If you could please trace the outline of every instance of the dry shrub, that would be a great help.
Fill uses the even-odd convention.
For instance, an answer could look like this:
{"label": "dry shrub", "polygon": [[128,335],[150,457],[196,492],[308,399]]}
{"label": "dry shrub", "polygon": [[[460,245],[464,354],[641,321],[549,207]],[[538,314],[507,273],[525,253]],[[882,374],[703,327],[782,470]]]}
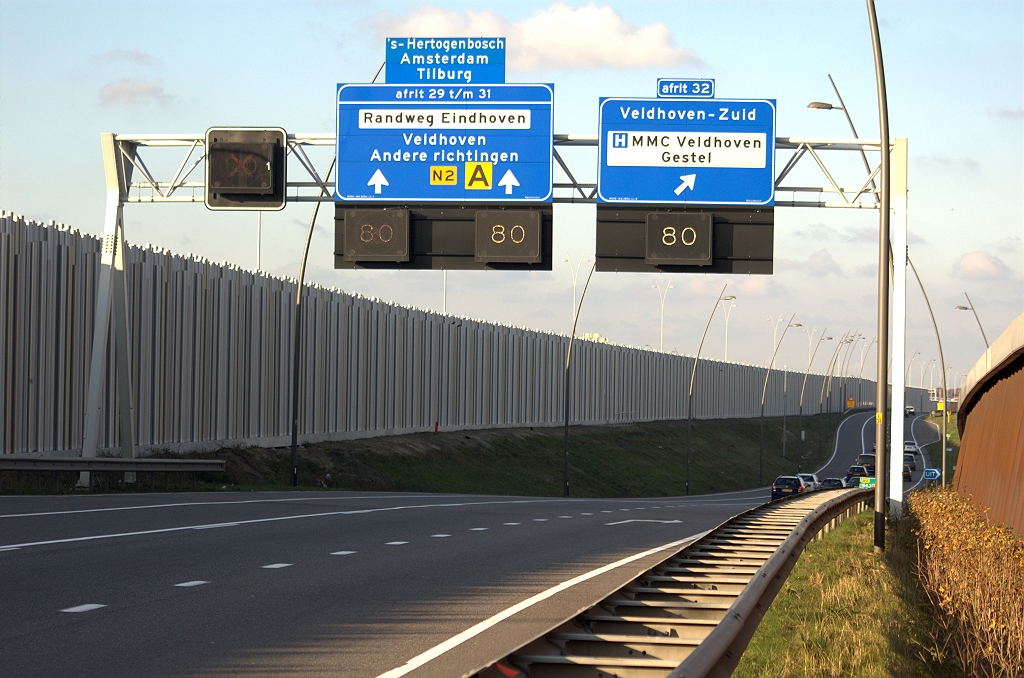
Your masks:
{"label": "dry shrub", "polygon": [[916,493],[909,498],[909,508],[920,524],[918,530],[918,576],[932,605],[938,632],[935,639],[948,658],[957,662],[966,675],[1004,678],[1024,675],[1024,541],[1006,527],[990,525],[985,514],[950,488]]}

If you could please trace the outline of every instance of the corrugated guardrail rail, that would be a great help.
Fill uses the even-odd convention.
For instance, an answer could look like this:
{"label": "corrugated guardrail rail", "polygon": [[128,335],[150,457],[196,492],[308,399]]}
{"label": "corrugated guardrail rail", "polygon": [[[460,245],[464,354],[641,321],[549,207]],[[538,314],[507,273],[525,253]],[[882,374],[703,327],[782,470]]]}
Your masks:
{"label": "corrugated guardrail rail", "polygon": [[872,493],[867,490],[821,491],[796,499],[773,502],[737,515],[609,596],[476,674],[480,678],[511,678],[515,676],[570,678],[692,678],[730,675],[762,617],[808,541],[821,536],[849,516],[859,513]]}

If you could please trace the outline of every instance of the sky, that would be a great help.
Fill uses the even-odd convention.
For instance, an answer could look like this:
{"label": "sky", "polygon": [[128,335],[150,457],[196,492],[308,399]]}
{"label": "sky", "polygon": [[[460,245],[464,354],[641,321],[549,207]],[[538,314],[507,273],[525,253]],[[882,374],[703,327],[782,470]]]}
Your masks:
{"label": "sky", "polygon": [[[507,82],[555,84],[555,133],[596,134],[599,97],[654,97],[657,77],[714,77],[719,97],[776,99],[778,136],[850,138],[843,112],[807,109],[811,100],[838,104],[828,79],[832,75],[861,137],[878,138],[876,85],[866,7],[859,0],[614,2],[280,2],[60,2],[5,0],[0,4],[0,208],[40,221],[54,220],[89,233],[102,233],[104,192],[99,133],[202,133],[211,126],[280,126],[291,132],[333,132],[336,84],[370,82],[384,59],[385,36],[501,36],[507,38]],[[1019,1],[925,2],[877,0],[888,93],[891,137],[908,137],[909,250],[935,311],[948,367],[964,375],[985,350],[972,313],[953,310],[969,294],[990,342],[1024,311],[1024,7]],[[672,284],[665,298],[664,350],[693,355],[723,285],[737,299],[728,321],[729,360],[767,365],[779,317],[804,325],[788,331],[777,362],[802,371],[808,365],[810,339],[858,332],[865,337],[850,360],[851,370],[873,377],[875,328],[878,215],[877,211],[776,207],[774,275],[768,276],[595,273],[580,313],[579,332],[598,332],[615,343],[659,348],[660,288]],[[448,273],[448,313],[558,333],[570,331],[573,293],[572,262],[594,257],[595,206],[555,205],[553,271],[526,273],[455,271]],[[209,212],[200,204],[125,206],[126,239],[252,269],[257,264],[256,214]],[[306,279],[331,287],[414,307],[441,310],[442,273],[333,270],[333,213],[325,208],[317,219]],[[274,275],[296,276],[312,205],[300,203],[262,216],[261,268]],[[938,383],[936,341],[924,300],[913,278],[908,281],[907,353],[912,385]],[[860,185],[866,177],[858,156],[835,152],[824,159],[841,185]],[[717,308],[702,355],[720,359],[725,356],[726,316]],[[581,182],[596,176],[596,149],[574,149],[565,155]],[[828,185],[820,170],[802,162],[792,182],[804,186]],[[154,152],[146,160],[154,170],[173,173],[183,154]],[[330,148],[310,157],[323,173],[332,158]],[[823,348],[815,358],[814,371],[825,369],[831,349]]]}

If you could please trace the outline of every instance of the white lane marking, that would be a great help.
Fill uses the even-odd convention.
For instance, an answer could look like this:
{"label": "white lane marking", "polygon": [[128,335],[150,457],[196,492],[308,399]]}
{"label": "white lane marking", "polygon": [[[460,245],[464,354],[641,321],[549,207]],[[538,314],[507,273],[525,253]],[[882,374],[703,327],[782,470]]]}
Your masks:
{"label": "white lane marking", "polygon": [[[513,500],[509,501],[495,501],[405,505],[367,509],[358,509],[294,515],[237,521],[236,525],[245,525],[271,522],[343,515],[357,515],[393,511],[429,508],[445,508],[490,505],[540,503],[533,500]],[[95,540],[166,533],[200,528],[208,526],[221,526],[222,522],[204,525],[194,525],[130,532],[116,533],[14,544],[0,545],[0,550],[11,550],[24,547],[71,543]]]}
{"label": "white lane marking", "polygon": [[21,548],[17,546],[6,546],[4,547],[0,547],[0,552],[18,550]]}
{"label": "white lane marking", "polygon": [[331,552],[330,555],[341,556],[351,555],[357,553],[354,551],[338,551],[336,552]]}
{"label": "white lane marking", "polygon": [[645,507],[635,507],[635,510],[646,510]]}
{"label": "white lane marking", "polygon": [[507,522],[503,524],[507,526],[514,526],[519,525],[522,523],[516,522]]}
{"label": "white lane marking", "polygon": [[[409,499],[410,495],[389,495],[357,496],[349,495],[335,496],[318,494],[317,496],[307,497],[239,500],[186,502],[84,509],[8,514],[0,514],[0,518],[34,517],[86,513],[200,506],[267,504],[283,504],[310,501]],[[610,501],[615,502],[632,500],[606,500],[550,498],[490,503],[533,503],[566,502],[577,503],[599,501]],[[699,501],[701,497],[716,496],[725,496],[735,494],[746,494],[763,491],[762,487],[752,490],[746,490],[717,493],[713,495],[694,495],[690,497],[680,497],[675,500]],[[437,495],[441,497],[454,497],[466,495]]]}
{"label": "white lane marking", "polygon": [[236,522],[231,522],[229,523],[225,523],[205,525],[197,526],[193,528],[197,530],[214,529],[219,528],[240,525]]}
{"label": "white lane marking", "polygon": [[534,522],[544,522],[548,521],[548,519],[533,519]]}
{"label": "white lane marking", "polygon": [[290,563],[274,563],[262,566],[261,565],[261,569],[279,569],[291,566],[293,565]]}
{"label": "white lane marking", "polygon": [[489,529],[490,528],[482,527],[476,527],[474,528],[470,528],[470,531],[485,531]]}
{"label": "white lane marking", "polygon": [[[357,500],[380,499],[396,499],[409,498],[409,495],[355,496],[343,495],[345,496],[321,496],[279,499],[260,499],[229,501],[217,501],[187,502],[145,505],[99,508],[11,514],[0,514],[0,518],[32,517],[86,513],[165,508],[197,506],[238,505],[255,504],[271,504],[323,500],[335,500],[348,499]],[[549,499],[540,501],[553,501]]]}
{"label": "white lane marking", "polygon": [[612,511],[608,510],[602,510],[601,513],[612,513]]}
{"label": "white lane marking", "polygon": [[176,587],[181,587],[185,588],[198,586],[210,583],[209,581],[197,580],[179,583],[174,585]]}
{"label": "white lane marking", "polygon": [[[918,420],[926,416],[922,414],[914,418],[911,423],[911,434],[915,444],[921,453],[922,461],[922,466],[927,467],[926,459],[927,453],[925,449],[920,445],[914,431],[914,424],[916,424]],[[924,482],[924,470],[922,467],[920,479],[911,487],[904,492],[904,498]],[[930,462],[930,455],[927,460]],[[931,422],[926,422],[926,424],[931,424]],[[931,443],[926,443],[926,445],[933,444]],[[939,438],[941,438],[941,434],[939,434]],[[937,424],[935,429],[938,429]]]}
{"label": "white lane marking", "polygon": [[827,462],[820,468],[813,473],[817,474],[820,473],[832,463],[838,452],[840,437],[840,433],[843,425],[860,414],[868,414],[866,413],[855,413],[842,420],[836,430],[835,439],[834,452]]}
{"label": "white lane marking", "polygon": [[75,613],[86,612],[102,608],[107,606],[104,604],[85,604],[77,606],[68,608],[60,610],[61,612],[70,613]]}
{"label": "white lane marking", "polygon": [[410,543],[406,541],[390,541],[392,542],[388,542],[384,545],[404,545]]}
{"label": "white lane marking", "polygon": [[475,625],[444,642],[414,657],[401,666],[381,674],[376,678],[398,678],[405,675],[459,645],[489,629],[513,615],[576,585],[622,566],[662,551],[687,545],[708,533],[704,532],[651,549],[622,559],[573,578],[539,593],[508,608]]}
{"label": "white lane marking", "polygon": [[861,441],[862,454],[866,454],[866,448],[865,431],[868,424],[873,422],[873,419],[870,417],[866,417],[864,423],[861,428],[861,433],[860,437]]}
{"label": "white lane marking", "polygon": [[563,519],[570,519],[573,517],[569,515],[561,515],[563,516],[558,516],[558,518]]}
{"label": "white lane marking", "polygon": [[630,511],[630,509],[626,508],[621,508],[618,510],[623,511]]}
{"label": "white lane marking", "polygon": [[580,514],[582,515],[589,516],[595,515],[591,512],[584,512]]}
{"label": "white lane marking", "polygon": [[615,522],[607,523],[605,524],[610,526],[619,525],[630,523],[650,523],[674,524],[682,523],[678,520],[664,520],[642,519],[631,519]]}
{"label": "white lane marking", "polygon": [[445,538],[453,536],[450,534],[432,534],[434,535],[429,535],[433,538]]}

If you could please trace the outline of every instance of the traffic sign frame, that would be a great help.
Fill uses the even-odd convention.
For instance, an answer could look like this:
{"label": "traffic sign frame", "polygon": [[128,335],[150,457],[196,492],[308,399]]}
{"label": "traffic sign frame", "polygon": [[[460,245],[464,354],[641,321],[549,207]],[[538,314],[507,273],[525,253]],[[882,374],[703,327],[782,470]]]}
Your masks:
{"label": "traffic sign frame", "polygon": [[[340,203],[456,203],[552,203],[554,188],[554,85],[544,84],[490,84],[447,87],[386,84],[338,84],[336,98],[336,151],[338,162],[333,199]],[[509,120],[505,128],[485,127],[477,120],[468,127],[438,127],[446,122],[430,115],[467,109],[505,115],[511,105],[530,110],[528,126],[522,127],[522,120]],[[453,168],[459,173],[455,184],[431,183],[432,168]],[[480,190],[468,180],[477,175],[471,165],[487,165],[489,189]],[[387,111],[405,111],[408,127],[397,127]],[[487,145],[488,139],[498,139],[498,150],[480,150],[480,141]],[[458,144],[440,143],[449,131],[458,136]],[[357,118],[342,120],[343,106],[346,111],[357,110]],[[358,119],[373,111],[382,115],[367,122]],[[401,161],[396,161],[387,152],[401,150]],[[528,154],[513,161],[511,155]]]}
{"label": "traffic sign frame", "polygon": [[[773,99],[658,98],[609,97],[599,99],[598,167],[596,197],[598,204],[640,204],[774,206],[775,194],[776,107]],[[637,140],[667,149],[661,155],[671,154],[665,165],[635,164],[609,165],[609,138],[627,132],[623,152],[635,152]],[[741,163],[733,165],[704,165],[706,155],[709,164],[716,149],[712,144],[723,141],[688,137],[690,133],[714,135],[727,134],[745,137],[725,140],[726,147],[716,152],[733,154],[726,162]],[[764,163],[761,167],[744,167],[742,155],[760,140],[763,135]],[[622,120],[605,119],[606,106],[619,104]],[[760,110],[762,119],[766,107],[770,112],[769,125],[757,119],[756,112]],[[745,105],[750,105],[755,113],[753,120],[748,120]],[[758,182],[757,194],[750,193],[749,185]],[[673,141],[692,152],[669,146]],[[621,104],[628,104],[628,113],[621,113]],[[685,158],[692,154],[694,164],[689,164]],[[703,188],[710,182],[712,189]],[[677,132],[687,132],[682,138]]]}

